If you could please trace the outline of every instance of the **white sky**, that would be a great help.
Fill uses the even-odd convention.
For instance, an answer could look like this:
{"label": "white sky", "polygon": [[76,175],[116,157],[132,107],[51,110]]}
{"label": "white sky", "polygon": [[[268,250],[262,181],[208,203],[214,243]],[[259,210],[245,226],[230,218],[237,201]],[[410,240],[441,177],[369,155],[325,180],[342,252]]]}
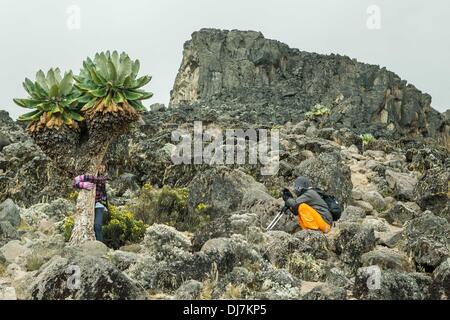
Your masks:
{"label": "white sky", "polygon": [[[27,96],[21,85],[25,77],[33,79],[37,70],[59,67],[63,70],[71,69],[77,73],[84,58],[102,50],[113,50],[126,51],[131,57],[141,59],[142,73],[153,75],[153,80],[147,88],[155,94],[148,104],[157,102],[168,103],[170,91],[181,61],[183,43],[190,38],[191,33],[204,27],[261,31],[266,37],[284,42],[292,47],[311,52],[344,54],[363,62],[385,66],[433,97],[433,107],[443,112],[450,107],[450,2],[445,0],[223,0],[130,0],[126,1],[106,0],[0,0],[0,109],[6,109],[14,118],[26,110],[15,106],[11,99]],[[370,30],[366,23],[369,16],[366,9],[371,5],[377,5],[381,10],[381,30]],[[72,5],[79,6],[81,21],[80,29],[70,30],[67,26],[69,15],[66,10]]]}

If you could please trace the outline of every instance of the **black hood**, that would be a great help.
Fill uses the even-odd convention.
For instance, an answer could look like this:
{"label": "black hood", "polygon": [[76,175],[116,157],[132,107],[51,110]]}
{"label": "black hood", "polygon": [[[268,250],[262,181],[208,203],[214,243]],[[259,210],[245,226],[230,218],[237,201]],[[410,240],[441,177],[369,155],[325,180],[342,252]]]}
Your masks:
{"label": "black hood", "polygon": [[295,180],[295,186],[294,184],[295,191],[297,195],[298,196],[304,192],[307,189],[311,188],[311,184],[308,178],[301,176]]}

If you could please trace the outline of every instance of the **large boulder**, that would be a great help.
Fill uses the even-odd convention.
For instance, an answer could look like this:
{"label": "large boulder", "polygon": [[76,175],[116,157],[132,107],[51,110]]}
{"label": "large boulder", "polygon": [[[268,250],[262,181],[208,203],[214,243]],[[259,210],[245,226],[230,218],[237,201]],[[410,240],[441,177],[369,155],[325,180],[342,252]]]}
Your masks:
{"label": "large boulder", "polygon": [[410,274],[402,272],[390,270],[383,270],[376,266],[370,266],[358,269],[353,290],[353,294],[357,299],[372,300],[422,300],[429,299],[429,287],[431,283],[431,277],[420,274],[412,273]]}
{"label": "large boulder", "polygon": [[175,298],[178,300],[195,300],[200,299],[202,290],[204,285],[200,282],[195,280],[187,280],[189,281],[185,281],[176,291],[175,294]]}
{"label": "large boulder", "polygon": [[412,257],[417,265],[431,271],[442,263],[444,260],[450,256],[450,225],[446,219],[436,216],[430,212],[425,212],[423,215],[415,219],[408,221],[405,225],[403,235],[403,247]]}
{"label": "large boulder", "polygon": [[203,245],[200,252],[191,252],[191,242],[187,236],[170,227],[162,225],[154,225],[148,228],[143,243],[144,255],[127,269],[127,274],[138,281],[145,289],[156,291],[176,290],[186,279],[203,281],[209,277],[214,268],[218,275],[224,275],[231,271],[235,266],[245,266],[256,269],[262,269],[265,263],[259,252],[250,244],[240,237],[226,238],[216,238],[206,241]]}
{"label": "large boulder", "polygon": [[285,269],[268,268],[267,270],[263,270],[255,274],[255,278],[252,284],[256,291],[255,296],[256,299],[271,300],[297,300],[301,298],[301,289],[302,281],[291,274]]}
{"label": "large boulder", "polygon": [[22,210],[22,214],[25,220],[30,224],[37,224],[41,221],[46,220],[50,220],[59,221],[63,219],[67,216],[71,215],[75,213],[75,205],[73,202],[63,198],[58,198],[54,200],[47,203],[39,203],[35,204],[28,208]]}
{"label": "large boulder", "polygon": [[12,240],[0,248],[0,252],[2,253],[5,258],[7,262],[12,263],[16,262],[16,259],[23,255],[27,255],[30,251],[31,250],[19,242],[21,241],[16,240]]}
{"label": "large boulder", "polygon": [[386,170],[385,172],[386,180],[389,186],[393,191],[393,195],[398,199],[404,201],[409,201],[414,200],[414,189],[417,183],[417,179],[415,175],[410,173],[404,173],[398,172],[391,170]]}
{"label": "large boulder", "polygon": [[450,223],[450,199],[449,192],[450,168],[446,168],[439,166],[440,167],[435,167],[426,171],[415,187],[414,192],[415,200],[423,210],[429,210],[437,215],[446,218]]}
{"label": "large boulder", "polygon": [[0,152],[2,151],[4,147],[9,145],[10,143],[11,145],[11,142],[8,136],[5,134],[1,132],[0,133]]}
{"label": "large boulder", "polygon": [[401,227],[404,223],[417,217],[421,214],[421,210],[415,202],[409,202],[405,203],[398,201],[395,205],[383,213],[382,216],[391,224],[395,226]]}
{"label": "large boulder", "polygon": [[329,254],[328,242],[324,235],[316,231],[309,230],[307,231],[300,231],[293,236],[283,231],[270,231],[265,233],[263,242],[260,246],[263,248],[264,256],[274,265],[278,267],[285,267],[291,255],[295,252],[309,254],[318,259],[326,259]]}
{"label": "large boulder", "polygon": [[9,222],[4,221],[0,221],[0,246],[2,246],[7,243],[11,240],[18,239],[19,235],[16,228],[12,226]]}
{"label": "large boulder", "polygon": [[122,271],[128,270],[127,269],[138,261],[139,257],[136,253],[117,250],[118,251],[114,251],[111,255],[111,260],[114,265]]}
{"label": "large boulder", "polygon": [[118,269],[108,260],[93,256],[81,255],[76,258],[71,259],[55,256],[39,270],[30,286],[30,293],[31,299],[42,300],[64,300],[68,299],[87,300],[132,300],[145,298],[145,292],[132,280]]}
{"label": "large boulder", "polygon": [[363,254],[361,258],[363,266],[368,266],[377,265],[382,269],[402,271],[406,272],[410,272],[414,271],[414,267],[408,257],[404,253],[391,249],[384,247],[378,247],[374,250]]}
{"label": "large boulder", "polygon": [[155,224],[147,228],[144,238],[143,243],[144,250],[145,250],[153,255],[158,259],[163,260],[169,257],[168,256],[172,257],[182,253],[190,250],[191,246],[191,242],[187,235],[179,231],[172,227],[165,225],[159,224]]}
{"label": "large boulder", "polygon": [[20,211],[18,207],[11,199],[6,200],[0,204],[0,221],[7,222],[9,222],[13,227],[17,227],[20,225],[21,219],[20,215]]}
{"label": "large boulder", "polygon": [[433,281],[431,289],[431,294],[433,299],[450,300],[450,258],[447,258],[439,267],[434,270],[433,275]]}
{"label": "large boulder", "polygon": [[322,284],[315,287],[311,290],[302,296],[302,300],[347,300],[347,291],[343,288],[339,287],[329,284]]}
{"label": "large boulder", "polygon": [[341,216],[340,221],[351,220],[357,220],[362,219],[366,217],[366,213],[364,209],[360,207],[353,206],[349,205],[351,206],[347,206],[343,211]]}
{"label": "large boulder", "polygon": [[24,139],[26,140],[13,143],[3,148],[2,152],[3,156],[1,160],[2,166],[5,165],[7,170],[0,180],[0,201],[10,198],[17,204],[21,206],[30,206],[43,200],[47,202],[57,198],[63,194],[67,194],[73,189],[69,179],[66,174],[55,168],[51,161],[31,139]]}
{"label": "large boulder", "polygon": [[349,167],[343,163],[339,153],[331,152],[333,153],[321,153],[316,157],[302,161],[295,169],[294,173],[298,176],[304,176],[310,179],[311,182],[314,187],[318,187],[337,198],[342,204],[346,204],[351,198],[351,193],[353,188],[351,178],[351,173]]}
{"label": "large boulder", "polygon": [[196,209],[199,204],[207,205],[213,213],[213,218],[228,212],[232,212],[241,209],[250,208],[259,202],[270,201],[274,199],[268,194],[266,188],[261,184],[255,181],[252,177],[237,169],[231,170],[225,167],[217,167],[199,173],[191,182],[189,186],[188,210],[194,214]]}
{"label": "large boulder", "polygon": [[376,240],[373,227],[368,227],[356,222],[343,222],[339,224],[339,231],[332,237],[332,246],[333,250],[339,257],[339,258],[349,266],[352,272],[356,271],[356,269],[362,265],[361,258],[364,253],[371,251],[375,246]]}
{"label": "large boulder", "polygon": [[379,212],[383,211],[386,207],[386,203],[383,197],[379,192],[375,191],[370,191],[363,194],[362,197],[363,200],[371,204],[374,209]]}

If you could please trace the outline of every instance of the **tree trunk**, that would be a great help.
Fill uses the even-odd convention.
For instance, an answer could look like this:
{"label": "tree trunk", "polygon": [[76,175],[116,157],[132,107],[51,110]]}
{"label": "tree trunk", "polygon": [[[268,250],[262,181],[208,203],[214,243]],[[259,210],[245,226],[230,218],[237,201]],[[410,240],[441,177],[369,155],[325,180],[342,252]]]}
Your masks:
{"label": "tree trunk", "polygon": [[[74,226],[70,240],[70,245],[77,245],[90,240],[95,240],[94,226],[95,210],[95,206],[96,188],[89,191],[87,190],[80,190],[77,200]],[[81,161],[87,161],[90,163],[87,170],[84,174],[87,174],[97,176],[101,164],[111,141],[103,141],[103,145],[98,145],[96,150],[97,152],[94,156],[93,154],[88,158],[83,157]]]}
{"label": "tree trunk", "polygon": [[77,199],[76,211],[75,222],[70,241],[72,245],[82,244],[80,243],[91,240],[95,240],[94,227],[95,187],[94,189],[89,191],[85,190],[81,190]]}

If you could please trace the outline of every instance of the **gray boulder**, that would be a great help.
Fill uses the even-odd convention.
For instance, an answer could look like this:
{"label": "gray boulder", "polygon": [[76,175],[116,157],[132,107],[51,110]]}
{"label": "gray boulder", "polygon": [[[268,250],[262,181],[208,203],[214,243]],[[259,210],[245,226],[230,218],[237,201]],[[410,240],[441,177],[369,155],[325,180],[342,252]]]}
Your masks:
{"label": "gray boulder", "polygon": [[30,294],[32,299],[39,300],[64,300],[68,299],[87,300],[132,300],[145,298],[145,292],[131,279],[120,271],[111,263],[105,259],[92,256],[79,256],[74,260],[55,256],[39,270],[31,284]]}
{"label": "gray boulder", "polygon": [[10,143],[11,145],[11,142],[8,136],[6,136],[6,134],[0,132],[0,152],[2,151],[4,147],[9,145]]}
{"label": "gray boulder", "polygon": [[111,261],[119,270],[124,271],[128,269],[131,265],[135,264],[138,260],[138,256],[136,253],[117,250],[112,253],[111,257]]}
{"label": "gray boulder", "polygon": [[395,226],[401,227],[407,221],[415,218],[419,216],[421,212],[420,208],[413,202],[404,203],[399,201],[391,208],[386,211],[382,215],[389,223]]}
{"label": "gray boulder", "polygon": [[29,224],[37,224],[43,220],[53,219],[59,221],[70,215],[75,213],[75,206],[74,202],[63,198],[59,198],[47,203],[37,203],[28,208],[23,210],[23,216]]}
{"label": "gray boulder", "polygon": [[11,199],[6,200],[0,204],[0,221],[7,222],[9,222],[13,227],[17,227],[20,225],[21,219],[20,215],[20,211],[18,207]]}
{"label": "gray boulder", "polygon": [[324,284],[317,286],[310,291],[301,297],[304,300],[347,300],[347,291],[343,288],[339,287],[329,284]]}
{"label": "gray boulder", "polygon": [[448,196],[450,176],[450,169],[442,167],[435,167],[426,171],[415,187],[414,192],[415,200],[423,210],[430,210],[438,216],[445,217],[450,223],[450,197]]}
{"label": "gray boulder", "polygon": [[405,254],[388,248],[382,247],[378,247],[374,250],[363,254],[361,258],[363,266],[369,266],[376,265],[383,269],[387,269],[408,272],[414,271],[414,266]]}
{"label": "gray boulder", "polygon": [[426,269],[431,271],[442,263],[447,258],[450,256],[450,225],[446,219],[436,216],[430,212],[425,212],[423,215],[415,219],[408,221],[405,225],[403,235],[403,246],[406,252],[411,255],[415,263]]}
{"label": "gray boulder", "polygon": [[410,201],[414,199],[414,188],[417,183],[417,179],[414,175],[405,173],[396,172],[392,170],[386,170],[385,174],[386,180],[394,195],[398,199],[404,201]]}
{"label": "gray boulder", "polygon": [[431,289],[431,294],[433,299],[450,300],[450,258],[447,258],[441,265],[434,270],[433,275],[433,281]]}
{"label": "gray boulder", "polygon": [[16,228],[15,228],[8,222],[4,221],[0,221],[0,246],[2,246],[7,243],[11,240],[18,239],[19,235]]}
{"label": "gray boulder", "polygon": [[300,239],[282,231],[269,231],[264,234],[264,240],[262,248],[264,248],[264,256],[274,265],[278,267],[284,267],[288,261],[289,255],[295,252],[300,251],[304,246],[303,242]]}
{"label": "gray boulder", "polygon": [[249,208],[262,201],[272,201],[272,197],[268,195],[265,186],[257,182],[250,176],[237,169],[231,170],[225,167],[217,167],[199,173],[191,182],[189,186],[189,196],[187,206],[191,214],[195,214],[195,209],[200,203],[205,204],[210,207],[214,218],[228,212],[232,212],[241,209]]}
{"label": "gray boulder", "polygon": [[353,206],[347,206],[342,213],[340,220],[340,221],[351,220],[357,220],[362,219],[366,217],[366,213],[364,209],[359,207]]}
{"label": "gray boulder", "polygon": [[363,200],[371,204],[376,211],[380,212],[384,210],[386,206],[385,200],[384,199],[382,195],[376,191],[370,191],[363,194]]}
{"label": "gray boulder", "polygon": [[281,300],[297,300],[301,298],[301,292],[300,290],[302,281],[289,273],[286,269],[270,268],[256,273],[252,285],[255,289],[255,299]]}
{"label": "gray boulder", "polygon": [[189,280],[184,282],[183,282],[181,286],[176,290],[175,294],[175,298],[178,300],[195,300],[200,299],[202,290],[204,285],[200,282],[195,280]]}
{"label": "gray boulder", "polygon": [[326,273],[326,282],[337,287],[348,289],[350,289],[352,285],[352,284],[351,280],[347,277],[347,275],[345,271],[337,267],[332,267],[334,268],[329,268]]}
{"label": "gray boulder", "polygon": [[410,274],[402,272],[390,270],[383,270],[376,266],[371,266],[358,269],[353,290],[353,294],[357,299],[372,300],[422,300],[429,299],[429,294],[428,287],[431,282],[431,278],[426,276],[414,274]]}
{"label": "gray boulder", "polygon": [[349,266],[352,272],[357,271],[355,270],[362,265],[361,256],[365,253],[371,251],[375,246],[376,241],[374,229],[370,227],[364,227],[360,224],[355,222],[342,222],[339,226],[339,231],[332,240],[333,244],[333,250],[339,257],[343,261]]}

